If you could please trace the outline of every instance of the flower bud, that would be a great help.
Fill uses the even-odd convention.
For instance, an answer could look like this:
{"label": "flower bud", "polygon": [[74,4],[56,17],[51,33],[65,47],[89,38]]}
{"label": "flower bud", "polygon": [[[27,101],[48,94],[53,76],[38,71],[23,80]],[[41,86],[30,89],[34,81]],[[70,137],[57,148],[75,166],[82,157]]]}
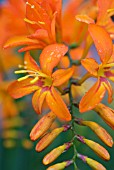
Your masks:
{"label": "flower bud", "polygon": [[90,158],[86,157],[86,163],[94,170],[106,170],[106,169],[103,165],[96,161]]}
{"label": "flower bud", "polygon": [[90,121],[83,121],[81,122],[83,126],[84,125],[90,127],[97,136],[108,146],[111,147],[113,146],[113,140],[109,133],[103,128],[101,126],[94,122]]}
{"label": "flower bud", "polygon": [[94,112],[95,110],[103,120],[113,129],[114,129],[114,110],[113,110],[110,108],[101,103],[100,103],[94,108]]}
{"label": "flower bud", "polygon": [[105,160],[109,160],[110,158],[110,156],[108,152],[104,147],[97,143],[93,141],[87,139],[83,139],[86,145],[87,145],[100,157]]}
{"label": "flower bud", "polygon": [[47,134],[37,143],[36,147],[36,151],[40,152],[40,151],[44,150],[47,146],[51,144],[56,137],[63,131],[64,131],[64,127],[60,127],[62,128],[57,128],[55,129],[51,132]]}
{"label": "flower bud", "polygon": [[73,161],[71,160],[69,161],[65,161],[61,163],[58,163],[49,167],[49,168],[46,169],[48,170],[61,170],[65,168],[66,167],[67,167],[73,163]]}
{"label": "flower bud", "polygon": [[49,129],[56,117],[56,116],[53,112],[49,112],[49,113],[42,117],[36,124],[33,128],[30,134],[31,141],[32,140],[36,140],[44,134],[45,134],[48,129]]}
{"label": "flower bud", "polygon": [[65,143],[65,144],[54,149],[45,156],[43,160],[43,164],[47,165],[51,163],[55,160],[57,159],[55,158],[58,158],[64,151],[68,150],[71,145],[71,143]]}

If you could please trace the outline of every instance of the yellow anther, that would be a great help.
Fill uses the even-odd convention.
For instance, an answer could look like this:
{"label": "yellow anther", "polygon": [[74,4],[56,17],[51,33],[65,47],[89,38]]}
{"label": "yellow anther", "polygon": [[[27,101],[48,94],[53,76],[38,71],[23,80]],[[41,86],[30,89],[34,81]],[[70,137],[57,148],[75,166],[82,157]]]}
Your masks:
{"label": "yellow anther", "polygon": [[40,24],[45,25],[45,22],[39,21],[37,22]]}
{"label": "yellow anther", "polygon": [[36,7],[35,6],[31,4],[30,4],[27,0],[26,5],[28,5],[32,8]]}
{"label": "yellow anther", "polygon": [[20,70],[13,72],[16,74],[23,73],[27,73],[29,71],[25,70]]}
{"label": "yellow anther", "polygon": [[30,24],[34,24],[32,25],[37,24],[37,22],[29,20],[30,19],[24,18],[24,21]]}
{"label": "yellow anther", "polygon": [[31,83],[35,83],[38,79],[38,77],[35,77],[34,79],[29,82]]}
{"label": "yellow anther", "polygon": [[31,75],[27,75],[27,76],[22,77],[18,79],[17,80],[17,81],[21,81],[26,79]]}
{"label": "yellow anther", "polygon": [[17,66],[20,68],[24,68],[24,66],[20,64]]}

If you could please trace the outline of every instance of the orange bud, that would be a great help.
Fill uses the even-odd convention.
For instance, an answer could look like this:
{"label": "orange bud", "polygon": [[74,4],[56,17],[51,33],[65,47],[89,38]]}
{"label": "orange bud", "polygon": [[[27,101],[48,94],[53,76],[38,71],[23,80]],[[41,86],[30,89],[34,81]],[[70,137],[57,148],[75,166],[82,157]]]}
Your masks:
{"label": "orange bud", "polygon": [[86,145],[87,145],[100,157],[105,160],[109,160],[110,158],[110,156],[108,152],[104,147],[97,143],[93,141],[87,139],[83,139]]}
{"label": "orange bud", "polygon": [[57,128],[55,129],[51,132],[47,134],[37,143],[36,147],[36,151],[40,152],[40,151],[44,150],[47,146],[51,144],[56,137],[63,131],[64,131],[64,127],[60,127],[62,128]]}
{"label": "orange bud", "polygon": [[90,158],[86,157],[86,163],[94,170],[106,170],[106,169],[103,165],[96,161]]}
{"label": "orange bud", "polygon": [[108,146],[111,147],[113,146],[113,140],[109,133],[103,128],[101,126],[94,122],[90,121],[82,121],[81,124],[84,125],[85,125],[91,128],[96,135]]}
{"label": "orange bud", "polygon": [[61,170],[73,163],[72,160],[70,161],[65,161],[61,163],[58,163],[49,167],[49,168],[46,169],[49,170]]}
{"label": "orange bud", "polygon": [[31,140],[35,140],[42,136],[42,135],[46,133],[46,132],[51,126],[56,117],[56,116],[53,112],[49,112],[49,113],[42,117],[36,124],[33,128],[30,134],[30,136]]}
{"label": "orange bud", "polygon": [[45,156],[43,160],[43,164],[47,165],[51,163],[55,160],[57,159],[55,158],[57,158],[66,150],[71,146],[71,143],[67,143],[54,149]]}
{"label": "orange bud", "polygon": [[94,108],[94,112],[95,110],[105,122],[113,129],[114,129],[114,110],[113,110],[110,108],[101,103],[100,103]]}

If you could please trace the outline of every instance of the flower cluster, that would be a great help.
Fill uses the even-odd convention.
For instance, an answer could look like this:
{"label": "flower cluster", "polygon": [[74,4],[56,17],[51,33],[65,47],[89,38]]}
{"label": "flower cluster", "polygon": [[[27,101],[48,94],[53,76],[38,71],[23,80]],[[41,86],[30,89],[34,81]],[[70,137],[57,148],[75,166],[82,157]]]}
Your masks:
{"label": "flower cluster", "polygon": [[[68,141],[50,151],[43,159],[43,164],[48,165],[57,159],[63,152],[67,152],[72,146],[74,150],[72,158],[48,167],[47,170],[55,170],[64,169],[70,165],[77,169],[77,158],[88,164],[93,170],[106,170],[103,165],[91,158],[78,152],[77,145],[78,140],[82,145],[86,145],[92,149],[98,156],[104,160],[110,160],[110,155],[104,147],[98,143],[81,135],[77,131],[77,126],[87,126],[96,134],[101,141],[109,147],[112,147],[114,142],[111,136],[104,127],[98,124],[97,120],[94,121],[81,119],[78,114],[92,110],[96,112],[105,122],[109,126],[114,130],[114,109],[101,103],[105,101],[105,95],[108,91],[108,103],[112,103],[113,99],[113,87],[112,82],[114,82],[114,47],[113,43],[114,35],[114,22],[113,18],[114,14],[114,2],[111,0],[78,0],[80,1],[73,0],[69,1],[62,13],[62,0],[19,0],[18,2],[8,0],[8,3],[0,6],[2,13],[0,15],[2,27],[2,31],[0,31],[1,39],[0,53],[2,54],[0,57],[0,71],[1,77],[0,92],[0,96],[3,100],[2,104],[5,108],[4,103],[6,99],[11,107],[11,114],[16,114],[19,112],[12,98],[17,99],[28,95],[34,92],[32,99],[32,106],[37,114],[43,114],[42,118],[34,126],[30,134],[31,140],[35,141],[40,138],[36,146],[36,151],[40,152],[47,148],[56,138],[58,135],[67,131],[72,134],[72,138]],[[5,81],[3,77],[7,77],[8,70],[16,66],[18,63],[19,70],[14,71],[16,75],[18,74],[17,80],[13,81],[8,86],[7,90],[3,88]],[[56,120],[58,118],[60,122],[65,122],[65,125],[51,129],[52,125]],[[11,65],[7,62],[7,66],[4,58],[8,56],[10,57]],[[24,52],[24,59],[20,58],[20,52]],[[19,47],[17,56],[14,50],[14,48]],[[9,31],[6,35],[5,32],[6,27],[7,27]],[[94,44],[96,49],[92,49]],[[7,51],[3,51],[2,46]]]}

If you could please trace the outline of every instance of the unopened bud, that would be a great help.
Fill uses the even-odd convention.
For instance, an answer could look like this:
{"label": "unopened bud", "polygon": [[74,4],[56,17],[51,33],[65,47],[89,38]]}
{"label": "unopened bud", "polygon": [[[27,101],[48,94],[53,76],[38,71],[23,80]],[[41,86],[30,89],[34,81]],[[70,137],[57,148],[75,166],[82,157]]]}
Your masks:
{"label": "unopened bud", "polygon": [[106,170],[106,169],[103,165],[96,161],[90,158],[89,158],[86,156],[79,153],[77,155],[78,158],[82,160],[82,161],[86,163],[94,170]]}
{"label": "unopened bud", "polygon": [[96,161],[90,158],[86,157],[86,163],[94,170],[106,170],[106,169],[103,165]]}
{"label": "unopened bud", "polygon": [[100,103],[94,108],[94,112],[95,110],[105,122],[113,129],[114,129],[114,110],[113,110],[110,108],[101,103]]}
{"label": "unopened bud", "polygon": [[94,122],[90,121],[82,121],[82,125],[84,125],[90,127],[97,136],[108,146],[111,147],[113,146],[113,140],[109,133],[103,128],[101,126]]}
{"label": "unopened bud", "polygon": [[51,163],[59,157],[64,151],[68,150],[71,145],[70,141],[69,143],[65,143],[65,144],[54,149],[45,156],[43,160],[43,164],[47,165]]}
{"label": "unopened bud", "polygon": [[36,140],[44,134],[46,133],[46,132],[51,126],[56,117],[56,116],[53,112],[49,112],[49,113],[42,117],[36,124],[33,128],[30,134],[31,141],[32,140]]}
{"label": "unopened bud", "polygon": [[85,139],[83,139],[86,145],[87,145],[100,157],[105,160],[109,160],[110,158],[110,156],[108,152],[104,147],[97,143],[91,140]]}
{"label": "unopened bud", "polygon": [[47,146],[51,144],[56,137],[63,131],[64,131],[64,127],[60,127],[62,128],[57,128],[55,129],[51,132],[47,134],[40,140],[36,146],[36,151],[40,152],[40,151],[44,150]]}
{"label": "unopened bud", "polygon": [[61,163],[58,163],[49,167],[49,168],[46,169],[48,170],[62,170],[66,167],[67,167],[73,163],[73,161],[71,160],[67,161],[65,161]]}

